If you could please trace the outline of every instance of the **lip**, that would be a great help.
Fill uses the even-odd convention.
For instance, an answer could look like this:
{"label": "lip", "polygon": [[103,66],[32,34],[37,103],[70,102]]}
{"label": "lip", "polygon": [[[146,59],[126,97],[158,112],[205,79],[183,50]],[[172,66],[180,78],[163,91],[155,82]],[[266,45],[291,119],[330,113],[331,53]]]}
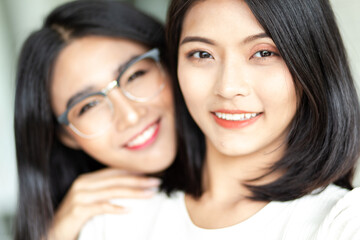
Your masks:
{"label": "lip", "polygon": [[[137,134],[127,141],[127,142],[123,147],[129,150],[141,150],[151,145],[156,139],[158,135],[160,128],[160,124],[161,120],[159,117],[159,119],[145,127],[142,131]],[[128,146],[128,143],[132,141],[151,127],[153,126],[156,125],[156,128],[154,132],[150,138],[144,142],[138,145]]]}
{"label": "lip", "polygon": [[[229,110],[221,109],[219,110],[218,110],[211,112],[211,114],[217,124],[224,128],[231,129],[239,129],[244,128],[256,122],[263,114],[262,112],[255,112],[239,110]],[[257,116],[246,120],[228,120],[220,118],[215,115],[215,112],[219,113],[232,114],[239,114],[254,113],[258,114]]]}

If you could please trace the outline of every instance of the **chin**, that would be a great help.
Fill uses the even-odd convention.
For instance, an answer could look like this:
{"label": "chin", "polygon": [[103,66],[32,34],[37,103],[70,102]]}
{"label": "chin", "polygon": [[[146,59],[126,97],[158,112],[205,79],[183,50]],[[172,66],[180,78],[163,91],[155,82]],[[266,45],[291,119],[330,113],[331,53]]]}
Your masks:
{"label": "chin", "polygon": [[252,148],[249,146],[242,145],[230,143],[222,142],[223,143],[220,142],[216,143],[216,147],[217,151],[226,156],[233,157],[241,156],[249,154],[252,152]]}
{"label": "chin", "polygon": [[143,160],[145,161],[139,161],[138,169],[134,169],[134,170],[147,174],[152,174],[164,171],[165,170],[172,164],[175,158],[175,153],[169,153],[164,156],[164,152],[163,154],[162,152],[160,156],[152,156],[146,157],[148,158]]}
{"label": "chin", "polygon": [[219,152],[220,152],[224,155],[230,157],[236,157],[245,155],[249,154],[246,152],[242,152],[238,150],[237,151],[231,150],[219,150]]}
{"label": "chin", "polygon": [[144,168],[140,170],[139,171],[145,174],[154,174],[165,171],[172,163],[174,161],[170,161],[170,162],[162,164],[156,165],[157,166],[151,165],[150,165],[146,168]]}

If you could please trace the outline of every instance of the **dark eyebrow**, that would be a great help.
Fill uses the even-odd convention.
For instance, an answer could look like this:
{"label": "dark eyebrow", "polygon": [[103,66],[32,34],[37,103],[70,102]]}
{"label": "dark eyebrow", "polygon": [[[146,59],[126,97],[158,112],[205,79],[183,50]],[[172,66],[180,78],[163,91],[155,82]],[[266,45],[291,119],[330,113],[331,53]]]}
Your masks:
{"label": "dark eyebrow", "polygon": [[122,64],[118,67],[115,73],[116,77],[118,77],[117,75],[121,73],[125,68],[137,58],[141,56],[142,55],[136,55],[132,56],[129,60]]}
{"label": "dark eyebrow", "polygon": [[271,38],[264,32],[257,34],[246,37],[242,42],[244,44],[246,44],[252,41],[263,38]]}
{"label": "dark eyebrow", "polygon": [[[84,89],[79,91],[72,96],[71,97],[67,102],[66,107],[67,108],[71,105],[76,102],[76,100],[81,98],[92,93],[94,93],[95,89],[93,86],[89,86]],[[127,61],[126,62],[121,64],[116,70],[114,74],[115,77],[113,78],[117,78],[120,73],[133,61],[141,55],[136,55],[134,56],[133,56]],[[110,83],[110,80],[109,81]]]}
{"label": "dark eyebrow", "polygon": [[73,104],[78,99],[86,95],[91,93],[92,91],[93,93],[94,88],[93,86],[89,86],[84,89],[80,91],[79,91],[72,96],[67,102],[66,107],[67,108]]}
{"label": "dark eyebrow", "polygon": [[[190,42],[201,42],[212,45],[215,45],[215,43],[214,41],[207,38],[195,36],[188,36],[190,37],[186,37],[181,41],[180,45]],[[246,37],[242,42],[244,44],[246,44],[257,39],[266,38],[271,38],[264,32],[257,34]]]}
{"label": "dark eyebrow", "polygon": [[188,36],[190,37],[186,37],[181,41],[180,45],[190,42],[200,42],[212,45],[215,45],[215,42],[209,39],[203,37],[193,36]]}

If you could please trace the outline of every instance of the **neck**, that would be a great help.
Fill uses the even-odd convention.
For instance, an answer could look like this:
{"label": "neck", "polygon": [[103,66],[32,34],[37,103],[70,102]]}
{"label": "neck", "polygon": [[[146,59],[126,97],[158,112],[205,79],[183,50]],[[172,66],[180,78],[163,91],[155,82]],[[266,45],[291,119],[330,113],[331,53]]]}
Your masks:
{"label": "neck", "polygon": [[263,152],[256,152],[249,154],[238,156],[231,156],[223,154],[216,149],[208,139],[207,142],[207,146],[204,169],[203,170],[203,181],[204,195],[220,202],[239,202],[252,194],[243,184],[258,185],[266,184],[273,181],[279,177],[280,173],[274,173],[260,179],[256,179],[268,173],[271,166],[283,156],[285,148],[285,146],[277,145],[281,147]]}

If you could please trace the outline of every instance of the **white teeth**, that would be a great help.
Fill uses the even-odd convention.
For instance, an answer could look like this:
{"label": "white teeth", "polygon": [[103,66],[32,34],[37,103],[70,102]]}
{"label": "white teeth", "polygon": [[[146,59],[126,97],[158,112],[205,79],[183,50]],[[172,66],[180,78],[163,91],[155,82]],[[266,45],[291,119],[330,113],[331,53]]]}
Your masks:
{"label": "white teeth", "polygon": [[218,118],[227,120],[232,121],[242,121],[250,119],[255,117],[259,115],[257,113],[253,113],[237,114],[231,114],[225,113],[215,112],[215,114]]}
{"label": "white teeth", "polygon": [[127,144],[128,147],[132,147],[138,145],[140,145],[144,143],[150,139],[152,137],[156,130],[158,124],[154,124],[146,130],[141,134]]}

